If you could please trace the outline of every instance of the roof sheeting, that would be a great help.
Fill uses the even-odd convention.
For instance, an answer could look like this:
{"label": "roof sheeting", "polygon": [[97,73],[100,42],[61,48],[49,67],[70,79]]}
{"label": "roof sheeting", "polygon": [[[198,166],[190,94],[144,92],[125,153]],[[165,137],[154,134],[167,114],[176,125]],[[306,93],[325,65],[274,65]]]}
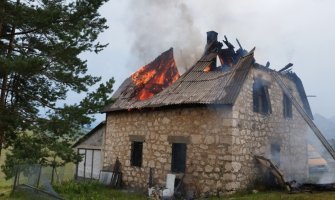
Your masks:
{"label": "roof sheeting", "polygon": [[115,98],[115,102],[105,108],[103,112],[108,112],[112,111],[136,109],[173,105],[188,104],[233,104],[237,97],[243,84],[249,70],[252,66],[254,62],[253,52],[239,59],[238,63],[229,71],[215,70],[204,72],[204,70],[207,66],[211,65],[216,58],[217,54],[215,53],[210,53],[205,55],[189,70],[185,73],[174,83],[156,95],[149,99],[140,101],[135,98],[131,98],[126,94],[123,91],[131,90],[133,86],[130,78],[126,79],[115,94],[112,96]]}

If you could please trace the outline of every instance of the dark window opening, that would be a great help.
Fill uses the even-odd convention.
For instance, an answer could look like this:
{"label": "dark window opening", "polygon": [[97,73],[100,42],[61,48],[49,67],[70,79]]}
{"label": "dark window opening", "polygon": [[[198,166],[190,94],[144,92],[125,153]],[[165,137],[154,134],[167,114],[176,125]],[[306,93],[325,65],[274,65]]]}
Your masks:
{"label": "dark window opening", "polygon": [[292,118],[292,102],[290,98],[285,94],[283,96],[283,110],[284,118]]}
{"label": "dark window opening", "polygon": [[275,143],[271,144],[271,159],[274,164],[278,167],[280,166],[280,151],[281,149],[279,144]]}
{"label": "dark window opening", "polygon": [[253,111],[256,112],[264,114],[268,114],[272,112],[271,109],[271,105],[269,96],[268,87],[260,80],[255,80],[254,84],[253,85]]}
{"label": "dark window opening", "polygon": [[182,173],[186,172],[185,171],[186,165],[186,144],[184,143],[173,143],[172,146],[172,154],[171,171],[177,173],[183,172]]}
{"label": "dark window opening", "polygon": [[132,142],[131,153],[131,166],[141,167],[142,165],[142,157],[143,153],[142,155],[143,149],[143,142],[138,142],[134,141]]}

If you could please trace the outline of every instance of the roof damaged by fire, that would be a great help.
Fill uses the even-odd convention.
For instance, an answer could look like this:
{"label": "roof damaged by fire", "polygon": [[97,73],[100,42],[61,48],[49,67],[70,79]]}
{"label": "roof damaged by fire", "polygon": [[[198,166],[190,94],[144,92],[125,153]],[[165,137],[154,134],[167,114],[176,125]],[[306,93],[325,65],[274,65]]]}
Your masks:
{"label": "roof damaged by fire", "polygon": [[[211,31],[207,33],[207,43],[205,47],[204,53],[200,59],[181,76],[179,75],[175,61],[173,57],[173,50],[172,48],[163,53],[150,63],[140,69],[124,81],[112,97],[115,101],[104,109],[103,112],[162,107],[167,106],[192,104],[209,105],[207,104],[232,105],[235,101],[250,69],[255,68],[265,71],[274,71],[255,62],[254,53],[254,49],[249,52],[242,48],[237,39],[239,47],[235,52],[235,47],[225,38],[222,43],[217,40],[218,33]],[[298,76],[291,72],[286,74],[285,71],[279,75],[288,77],[294,81],[299,89],[300,96],[303,100],[304,107],[307,113],[312,117],[312,113],[302,84]],[[223,49],[223,42],[227,46]]]}

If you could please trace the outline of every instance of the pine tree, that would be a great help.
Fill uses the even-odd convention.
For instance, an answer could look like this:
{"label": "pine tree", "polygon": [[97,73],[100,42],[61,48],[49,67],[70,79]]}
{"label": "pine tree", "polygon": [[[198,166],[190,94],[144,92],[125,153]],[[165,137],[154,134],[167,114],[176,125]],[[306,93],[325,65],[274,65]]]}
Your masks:
{"label": "pine tree", "polygon": [[[107,28],[105,19],[99,15],[98,10],[107,0],[78,0],[74,1],[54,0],[0,0],[0,150],[14,144],[17,138],[22,133],[29,131],[38,139],[47,137],[53,141],[67,141],[74,136],[83,125],[91,123],[91,115],[97,112],[106,104],[110,102],[110,96],[114,82],[112,78],[104,84],[101,84],[95,92],[88,92],[89,88],[100,81],[101,77],[95,77],[87,74],[87,67],[86,60],[81,59],[79,55],[84,52],[93,52],[97,53],[107,46],[97,42],[97,36]],[[59,105],[59,101],[65,100],[69,92],[88,93],[82,101],[73,105]]]}

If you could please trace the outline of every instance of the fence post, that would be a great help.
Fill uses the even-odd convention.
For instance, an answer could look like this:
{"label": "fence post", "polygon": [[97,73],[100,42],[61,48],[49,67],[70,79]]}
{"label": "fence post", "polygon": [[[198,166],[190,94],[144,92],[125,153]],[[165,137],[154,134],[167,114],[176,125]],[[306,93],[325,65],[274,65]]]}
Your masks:
{"label": "fence post", "polygon": [[54,174],[55,166],[52,166],[52,173],[51,180],[51,184],[53,184],[54,176]]}
{"label": "fence post", "polygon": [[13,193],[14,191],[15,190],[18,176],[19,169],[18,171],[19,167],[20,166],[16,166],[15,173],[15,177],[12,191]]}
{"label": "fence post", "polygon": [[38,189],[40,180],[42,170],[42,166],[40,164],[39,169],[38,178],[37,182],[37,186],[36,186]]}

